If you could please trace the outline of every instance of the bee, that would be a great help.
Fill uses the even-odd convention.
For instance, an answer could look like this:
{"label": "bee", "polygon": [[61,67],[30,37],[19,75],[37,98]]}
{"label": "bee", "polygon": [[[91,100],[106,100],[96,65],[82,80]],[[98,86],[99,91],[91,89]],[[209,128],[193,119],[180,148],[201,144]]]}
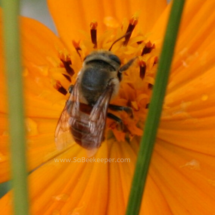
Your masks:
{"label": "bee", "polygon": [[103,50],[95,51],[85,57],[82,67],[77,77],[75,84],[69,87],[70,96],[65,105],[58,122],[55,133],[55,140],[57,148],[61,149],[75,141],[79,145],[88,150],[98,149],[104,139],[104,133],[106,122],[106,117],[113,119],[122,125],[122,120],[113,114],[108,112],[108,109],[127,112],[131,117],[133,116],[132,109],[128,107],[124,107],[110,104],[111,100],[117,95],[122,77],[122,73],[129,68],[136,58],[132,59],[122,66],[119,57],[111,52],[111,47],[109,51]]}

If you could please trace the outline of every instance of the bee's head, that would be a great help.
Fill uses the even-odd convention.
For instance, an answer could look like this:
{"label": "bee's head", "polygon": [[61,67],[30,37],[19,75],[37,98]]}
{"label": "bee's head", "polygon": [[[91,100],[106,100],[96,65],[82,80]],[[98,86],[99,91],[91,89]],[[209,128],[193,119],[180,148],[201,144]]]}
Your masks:
{"label": "bee's head", "polygon": [[96,51],[95,51],[88,55],[84,58],[84,64],[87,64],[91,62],[102,61],[108,64],[113,67],[115,71],[118,71],[120,67],[121,63],[121,62],[118,56],[114,54],[110,51],[100,50]]}
{"label": "bee's head", "polygon": [[102,62],[109,64],[112,68],[113,66],[113,71],[116,71],[120,73],[128,69],[136,58],[136,57],[127,62],[126,64],[121,67],[121,62],[118,56],[112,53],[111,50],[112,48],[116,43],[130,34],[132,33],[130,32],[128,32],[113,42],[108,51],[104,50],[101,50],[95,51],[88,55],[84,58],[84,65],[85,65],[91,62],[99,62],[104,61]]}

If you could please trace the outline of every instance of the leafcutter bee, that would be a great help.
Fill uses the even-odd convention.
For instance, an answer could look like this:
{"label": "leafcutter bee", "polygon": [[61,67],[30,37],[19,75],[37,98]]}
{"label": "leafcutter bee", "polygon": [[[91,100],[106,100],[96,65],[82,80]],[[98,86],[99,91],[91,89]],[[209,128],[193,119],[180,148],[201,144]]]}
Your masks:
{"label": "leafcutter bee", "polygon": [[104,133],[106,121],[106,117],[112,118],[118,122],[122,123],[120,118],[111,113],[107,112],[109,108],[118,111],[125,111],[132,117],[133,113],[131,108],[114,105],[110,104],[111,99],[117,94],[122,76],[122,72],[128,69],[136,58],[132,59],[122,66],[119,57],[114,54],[110,51],[111,47],[108,51],[100,50],[92,52],[84,60],[82,68],[79,73],[76,81],[74,85],[70,87],[70,97],[68,99],[59,119],[55,133],[55,141],[58,149],[61,149],[74,141],[84,148],[90,150],[99,148],[104,138]]}

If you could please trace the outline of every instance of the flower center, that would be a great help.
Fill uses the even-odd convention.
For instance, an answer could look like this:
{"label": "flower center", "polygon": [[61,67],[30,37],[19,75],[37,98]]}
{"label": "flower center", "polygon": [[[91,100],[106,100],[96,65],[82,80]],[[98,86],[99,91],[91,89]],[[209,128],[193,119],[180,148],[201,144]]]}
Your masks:
{"label": "flower center", "polygon": [[[79,41],[72,41],[74,48],[74,52],[70,54],[59,50],[59,63],[58,67],[62,77],[60,80],[53,77],[52,78],[53,87],[60,93],[65,96],[65,101],[70,94],[66,92],[70,85],[75,83],[77,75],[80,70],[85,57],[95,50],[109,50],[110,48],[114,55],[118,56],[122,64],[126,64],[130,60],[135,57],[137,58],[129,69],[123,72],[122,78],[118,95],[111,101],[111,104],[126,107],[130,107],[133,111],[133,117],[124,111],[117,111],[110,110],[110,112],[122,120],[124,126],[120,127],[116,121],[107,119],[107,132],[111,133],[119,141],[130,140],[135,136],[142,136],[142,128],[150,101],[158,59],[158,52],[153,41],[151,41],[136,28],[138,21],[138,17],[133,17],[128,23],[123,25],[115,31],[110,26],[99,38],[97,34],[98,23],[93,21],[90,25],[90,33],[85,40]],[[123,39],[116,41],[124,35],[125,35]],[[111,45],[114,43],[113,48]]]}

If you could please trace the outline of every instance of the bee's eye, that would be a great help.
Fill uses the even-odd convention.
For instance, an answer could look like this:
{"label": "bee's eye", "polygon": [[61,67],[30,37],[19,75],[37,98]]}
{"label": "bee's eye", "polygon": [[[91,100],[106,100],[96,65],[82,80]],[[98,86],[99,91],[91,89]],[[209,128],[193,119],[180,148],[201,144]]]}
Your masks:
{"label": "bee's eye", "polygon": [[114,61],[118,63],[119,64],[121,64],[121,62],[119,58],[115,55],[109,55],[109,58]]}

